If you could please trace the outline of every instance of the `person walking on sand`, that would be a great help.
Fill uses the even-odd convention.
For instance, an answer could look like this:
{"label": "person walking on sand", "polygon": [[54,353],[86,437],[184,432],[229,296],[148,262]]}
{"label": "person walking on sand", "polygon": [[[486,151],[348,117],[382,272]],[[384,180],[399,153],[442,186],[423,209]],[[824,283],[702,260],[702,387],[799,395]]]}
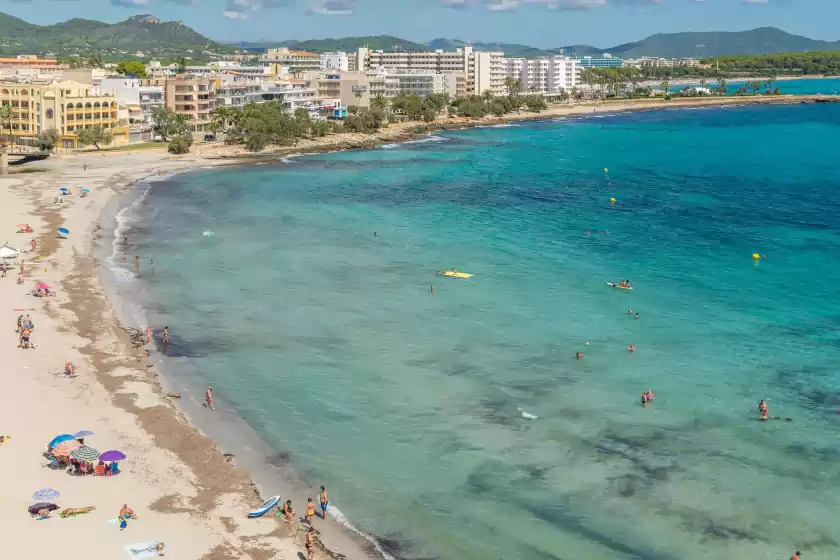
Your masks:
{"label": "person walking on sand", "polygon": [[20,274],[23,274],[24,272],[24,262],[25,261],[21,260],[20,265]]}
{"label": "person walking on sand", "polygon": [[164,344],[168,344],[169,342],[169,335],[168,326],[165,326],[164,329],[163,338],[163,342]]}
{"label": "person walking on sand", "polygon": [[146,327],[145,332],[147,340],[147,344],[150,344],[151,342],[151,327],[150,325]]}
{"label": "person walking on sand", "polygon": [[208,387],[206,393],[205,397],[206,401],[206,407],[209,409],[214,410],[213,403],[212,391],[212,387]]}
{"label": "person walking on sand", "polygon": [[124,253],[124,263],[128,262],[127,261],[127,253]]}
{"label": "person walking on sand", "polygon": [[36,238],[35,240],[34,237],[31,241],[31,251],[33,252],[36,250],[37,244]]}
{"label": "person walking on sand", "polygon": [[306,540],[307,560],[314,560],[314,527],[310,526],[306,534]]}
{"label": "person walking on sand", "polygon": [[320,492],[319,497],[322,514],[322,518],[325,520],[327,519],[328,497],[327,491],[323,485],[320,488]]}
{"label": "person walking on sand", "polygon": [[139,268],[139,256],[135,256],[135,264],[136,268]]}

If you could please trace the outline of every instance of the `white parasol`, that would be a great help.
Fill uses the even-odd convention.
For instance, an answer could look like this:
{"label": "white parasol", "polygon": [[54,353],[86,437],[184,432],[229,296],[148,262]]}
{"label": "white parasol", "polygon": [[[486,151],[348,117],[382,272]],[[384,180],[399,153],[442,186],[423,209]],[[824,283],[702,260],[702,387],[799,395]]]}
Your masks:
{"label": "white parasol", "polygon": [[5,259],[18,257],[20,255],[20,251],[16,249],[9,247],[7,243],[0,247],[0,258]]}

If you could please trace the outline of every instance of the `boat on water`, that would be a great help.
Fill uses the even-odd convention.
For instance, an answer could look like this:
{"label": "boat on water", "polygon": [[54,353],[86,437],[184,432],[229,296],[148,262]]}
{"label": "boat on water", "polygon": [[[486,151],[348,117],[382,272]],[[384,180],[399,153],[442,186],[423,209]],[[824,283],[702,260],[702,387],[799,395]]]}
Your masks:
{"label": "boat on water", "polygon": [[626,290],[633,290],[633,287],[629,285],[621,285],[620,283],[608,282],[607,281],[607,285],[613,288],[616,288]]}
{"label": "boat on water", "polygon": [[445,270],[442,272],[438,271],[436,275],[458,278],[470,278],[474,276],[472,274],[461,272]]}

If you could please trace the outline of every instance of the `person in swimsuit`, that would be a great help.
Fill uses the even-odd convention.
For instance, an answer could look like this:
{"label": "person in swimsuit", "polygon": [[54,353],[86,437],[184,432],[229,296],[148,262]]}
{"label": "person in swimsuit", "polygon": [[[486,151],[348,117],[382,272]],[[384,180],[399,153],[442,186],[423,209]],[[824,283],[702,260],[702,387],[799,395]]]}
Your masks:
{"label": "person in swimsuit", "polygon": [[148,325],[145,330],[147,340],[147,344],[150,344],[151,340],[151,327],[152,326]]}
{"label": "person in swimsuit", "polygon": [[324,485],[320,486],[320,493],[319,497],[322,514],[322,517],[325,521],[327,518],[328,495]]}
{"label": "person in swimsuit", "polygon": [[641,398],[641,403],[643,407],[646,407],[648,402],[646,393],[642,393]]}
{"label": "person in swimsuit", "polygon": [[653,393],[652,393],[651,389],[647,389],[649,390],[645,393],[646,400],[651,403],[654,399],[655,398]]}
{"label": "person in swimsuit", "polygon": [[209,409],[214,410],[213,404],[212,387],[208,387],[207,389],[205,399],[206,397],[206,407]]}
{"label": "person in swimsuit", "polygon": [[307,532],[306,537],[306,544],[305,544],[307,551],[307,560],[314,560],[314,528],[310,526]]}
{"label": "person in swimsuit", "polygon": [[576,359],[580,360],[581,359],[582,359],[584,355],[583,353],[578,351],[577,353],[576,351]]}
{"label": "person in swimsuit", "polygon": [[634,344],[630,344],[629,346],[628,344],[628,351],[632,353],[636,352],[635,351],[635,346]]}
{"label": "person in swimsuit", "polygon": [[628,316],[632,315],[632,313],[633,313],[631,308],[628,308],[627,312]]}
{"label": "person in swimsuit", "polygon": [[292,507],[292,503],[291,500],[287,500],[283,507],[282,511],[285,516],[287,521],[291,522],[294,516],[294,511]]}
{"label": "person in swimsuit", "polygon": [[315,511],[315,506],[313,502],[312,503],[312,498],[308,498],[307,507],[305,515],[305,518],[308,524],[311,526]]}
{"label": "person in swimsuit", "polygon": [[768,407],[764,399],[763,401],[763,398],[760,402],[758,409],[761,414],[761,420],[765,420],[769,419],[768,414]]}
{"label": "person in swimsuit", "polygon": [[164,344],[168,344],[169,342],[169,335],[168,326],[165,326],[164,328],[163,341]]}
{"label": "person in swimsuit", "polygon": [[796,551],[794,555],[791,558],[791,560],[801,560],[801,553],[798,551]]}
{"label": "person in swimsuit", "polygon": [[635,315],[635,319],[638,320],[640,317],[638,311]]}

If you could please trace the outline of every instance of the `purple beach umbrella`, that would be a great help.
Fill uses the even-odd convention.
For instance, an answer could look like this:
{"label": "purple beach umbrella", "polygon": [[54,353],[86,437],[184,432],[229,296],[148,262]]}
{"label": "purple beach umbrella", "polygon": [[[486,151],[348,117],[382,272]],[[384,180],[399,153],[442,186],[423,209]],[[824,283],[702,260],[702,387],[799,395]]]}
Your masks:
{"label": "purple beach umbrella", "polygon": [[126,459],[126,455],[121,452],[117,450],[109,450],[102,453],[98,458],[103,461],[121,461]]}
{"label": "purple beach umbrella", "polygon": [[88,430],[82,430],[73,434],[75,438],[83,438],[95,435],[95,432]]}

